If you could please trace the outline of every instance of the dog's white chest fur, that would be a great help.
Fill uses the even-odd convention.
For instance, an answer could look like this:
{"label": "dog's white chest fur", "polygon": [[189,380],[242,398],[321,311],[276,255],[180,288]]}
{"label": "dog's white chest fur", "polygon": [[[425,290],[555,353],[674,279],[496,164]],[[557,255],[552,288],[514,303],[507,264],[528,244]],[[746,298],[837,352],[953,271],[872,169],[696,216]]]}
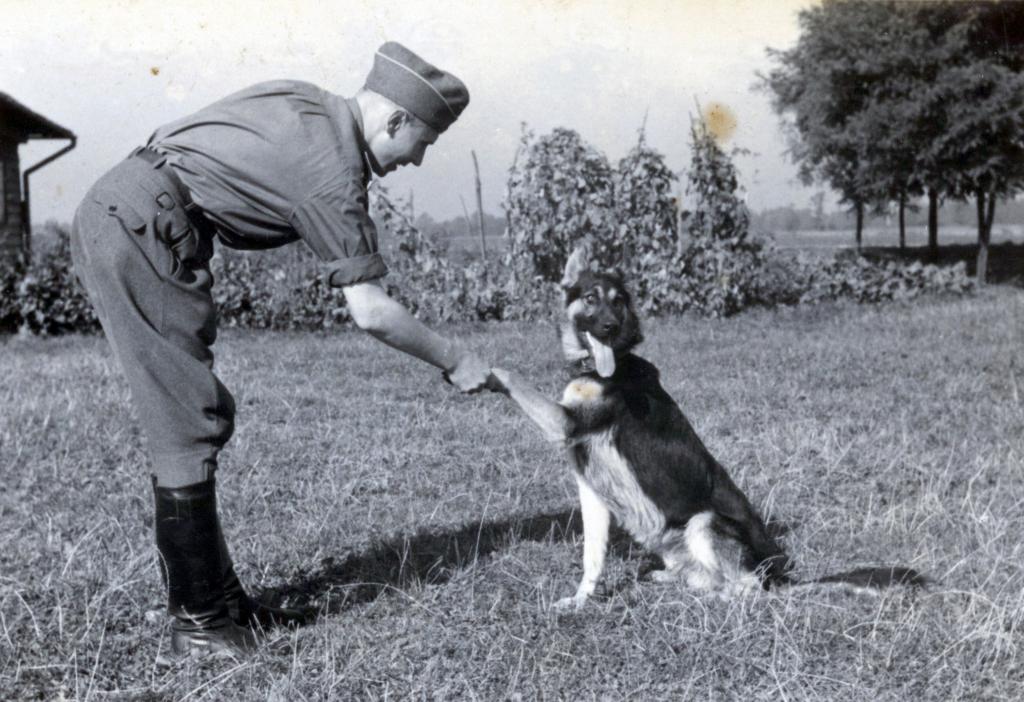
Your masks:
{"label": "dog's white chest fur", "polygon": [[610,432],[604,432],[587,438],[588,458],[586,465],[580,466],[582,478],[605,503],[620,524],[638,541],[649,548],[656,548],[666,527],[666,521],[662,512],[644,492],[638,482],[633,471],[615,446]]}
{"label": "dog's white chest fur", "polygon": [[[605,504],[623,528],[642,544],[654,548],[665,529],[666,523],[664,515],[644,492],[636,479],[634,472],[614,444],[613,436],[610,431],[590,435],[581,442],[587,445],[587,463],[578,467],[582,479]],[[562,405],[568,407],[600,403],[603,399],[603,386],[598,382],[585,378],[577,378],[568,384],[563,392]]]}

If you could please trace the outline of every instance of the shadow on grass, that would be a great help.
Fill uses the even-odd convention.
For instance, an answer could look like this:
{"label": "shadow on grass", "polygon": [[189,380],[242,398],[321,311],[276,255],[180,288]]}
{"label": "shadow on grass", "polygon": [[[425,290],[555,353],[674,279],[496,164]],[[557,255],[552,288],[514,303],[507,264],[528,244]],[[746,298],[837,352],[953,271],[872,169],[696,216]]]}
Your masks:
{"label": "shadow on grass", "polygon": [[390,590],[399,590],[415,584],[435,584],[447,582],[458,571],[516,542],[527,541],[552,543],[566,541],[582,532],[582,522],[577,510],[570,510],[492,522],[468,524],[452,531],[424,532],[398,536],[362,552],[349,555],[342,560],[324,559],[320,570],[280,587],[267,590],[261,598],[274,602],[284,600],[300,607],[321,606],[323,611],[334,613],[371,601]]}
{"label": "shadow on grass", "polygon": [[[411,535],[401,535],[361,552],[351,554],[341,560],[326,558],[317,572],[298,578],[290,583],[264,591],[260,599],[272,603],[287,602],[308,612],[337,613],[414,585],[442,584],[448,581],[459,571],[515,543],[524,541],[552,543],[564,542],[582,534],[582,520],[577,509],[525,517],[521,516],[493,522],[468,524],[455,530],[438,532],[418,532]],[[643,579],[651,572],[665,567],[659,557],[642,551],[627,533],[613,524],[609,541],[609,553],[624,559],[640,559],[636,579]],[[789,531],[789,526],[779,522],[769,522],[769,531],[778,538]]]}
{"label": "shadow on grass", "polygon": [[[968,275],[974,277],[976,270],[977,246],[972,244],[959,244],[955,245],[940,245],[937,258],[931,258],[927,246],[917,247],[908,247],[902,250],[897,247],[866,247],[861,251],[865,257],[875,260],[899,260],[909,262],[934,263],[942,265],[953,265],[961,262],[965,263]],[[1024,287],[1024,244],[1017,244],[1010,242],[990,244],[987,271],[987,282],[994,284],[1006,284],[1018,287]]]}

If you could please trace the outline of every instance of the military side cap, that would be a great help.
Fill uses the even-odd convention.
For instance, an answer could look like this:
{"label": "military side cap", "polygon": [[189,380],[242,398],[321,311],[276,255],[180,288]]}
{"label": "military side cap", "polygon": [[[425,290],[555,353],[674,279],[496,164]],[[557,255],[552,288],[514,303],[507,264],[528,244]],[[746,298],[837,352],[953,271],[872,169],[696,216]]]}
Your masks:
{"label": "military side cap", "polygon": [[380,47],[376,53],[373,66],[366,80],[365,88],[378,93],[406,109],[439,132],[443,132],[456,120],[468,103],[469,99],[468,91],[463,82],[451,74],[430,64],[397,42],[387,42]]}

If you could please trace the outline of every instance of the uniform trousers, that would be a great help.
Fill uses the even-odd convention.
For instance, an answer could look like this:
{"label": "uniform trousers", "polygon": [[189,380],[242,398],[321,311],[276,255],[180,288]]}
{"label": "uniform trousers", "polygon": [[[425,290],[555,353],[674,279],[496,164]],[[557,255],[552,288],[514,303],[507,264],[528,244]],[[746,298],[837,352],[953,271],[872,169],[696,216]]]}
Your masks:
{"label": "uniform trousers", "polygon": [[213,372],[217,317],[211,290],[213,280],[209,264],[213,251],[213,225],[192,208],[189,195],[169,166],[153,152],[145,152],[149,160],[134,154],[114,167],[95,183],[76,212],[71,233],[72,257],[76,273],[95,308],[108,341],[126,377],[152,461],[152,472],[161,486],[178,487],[206,481],[216,468],[218,453],[233,434],[235,405],[230,393]]}

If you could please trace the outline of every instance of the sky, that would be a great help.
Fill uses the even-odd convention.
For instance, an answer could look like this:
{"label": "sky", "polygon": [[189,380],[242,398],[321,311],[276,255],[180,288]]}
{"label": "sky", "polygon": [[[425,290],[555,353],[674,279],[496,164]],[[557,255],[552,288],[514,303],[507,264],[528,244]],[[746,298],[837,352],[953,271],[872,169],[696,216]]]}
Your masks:
{"label": "sky", "polygon": [[[68,221],[91,183],[162,125],[257,81],[282,78],[304,79],[346,96],[360,89],[378,46],[388,40],[400,41],[428,61],[459,76],[469,86],[471,102],[459,121],[429,150],[422,168],[404,168],[382,181],[394,195],[413,195],[416,209],[442,221],[476,209],[471,150],[480,161],[484,210],[499,216],[505,181],[525,122],[538,136],[558,127],[571,127],[614,163],[634,146],[641,125],[646,125],[647,143],[664,154],[670,168],[684,175],[689,159],[689,125],[698,105],[722,104],[737,122],[725,145],[751,151],[735,159],[751,209],[790,205],[806,207],[817,188],[800,186],[767,93],[755,89],[757,73],[771,69],[765,48],[788,48],[797,41],[797,11],[812,4],[803,0],[432,0],[425,2],[350,0],[346,2],[227,0],[217,2],[130,0],[0,0],[0,91],[77,134],[77,148],[31,176],[33,221]],[[57,150],[63,142],[34,141],[20,148],[22,170]]]}

